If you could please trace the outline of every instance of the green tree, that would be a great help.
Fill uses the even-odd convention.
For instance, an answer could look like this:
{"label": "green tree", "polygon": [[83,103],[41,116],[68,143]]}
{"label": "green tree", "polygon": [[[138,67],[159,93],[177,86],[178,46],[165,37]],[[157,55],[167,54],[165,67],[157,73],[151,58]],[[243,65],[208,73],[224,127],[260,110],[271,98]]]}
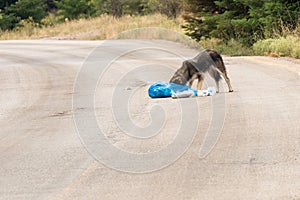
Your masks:
{"label": "green tree", "polygon": [[87,0],[63,0],[59,1],[55,1],[55,5],[57,6],[59,13],[63,18],[76,19],[83,17],[88,17],[92,15],[93,15],[94,11],[95,11],[91,5],[91,1]]}
{"label": "green tree", "polygon": [[2,10],[6,7],[11,6],[9,5],[13,4],[19,0],[1,0],[0,3],[0,9]]}
{"label": "green tree", "polygon": [[1,14],[0,27],[1,30],[11,30],[16,27],[17,24],[19,23],[20,19],[14,15],[12,14]]}
{"label": "green tree", "polygon": [[115,17],[120,17],[123,15],[142,15],[147,14],[152,12],[151,8],[150,8],[148,0],[92,0],[93,5],[94,5],[97,10],[97,14],[104,14],[104,13],[112,15]]}
{"label": "green tree", "polygon": [[45,10],[46,7],[45,0],[19,0],[14,4],[13,4],[5,9],[5,12],[10,14],[14,14],[16,16],[21,19],[28,19],[30,16],[36,22],[40,22],[46,15],[47,14]]}
{"label": "green tree", "polygon": [[183,2],[182,0],[150,0],[149,3],[155,8],[152,10],[158,11],[162,14],[163,14],[170,18],[176,18],[182,10],[182,6]]}
{"label": "green tree", "polygon": [[91,0],[91,4],[92,4],[96,11],[96,15],[107,14],[109,13],[109,1],[107,0]]}
{"label": "green tree", "polygon": [[46,11],[48,12],[52,12],[56,10],[57,8],[54,2],[54,0],[46,0],[46,6],[47,4]]}
{"label": "green tree", "polygon": [[109,10],[110,14],[111,14],[116,17],[121,17],[123,14],[123,7],[124,3],[120,0],[110,0],[109,3],[110,8]]}
{"label": "green tree", "polygon": [[291,30],[292,30],[296,27],[299,22],[300,2],[295,0],[278,0],[274,1],[265,1],[263,8],[264,8],[263,12],[259,12],[259,7],[257,12],[256,10],[257,8],[252,13],[259,21],[264,27],[264,32],[266,37],[270,37],[276,32],[280,34],[285,30],[282,29],[287,28]]}
{"label": "green tree", "polygon": [[186,23],[182,26],[188,36],[189,36],[197,41],[198,41],[203,37],[210,37],[210,32],[216,28],[216,22],[212,17],[219,13],[217,6],[213,0],[200,1],[198,0],[185,0],[183,4],[183,19],[184,19]]}
{"label": "green tree", "polygon": [[203,37],[214,37],[222,39],[224,41],[228,41],[231,39],[237,40],[244,44],[249,45],[253,44],[257,40],[272,36],[276,32],[280,33],[283,31],[282,27],[287,27],[291,29],[295,28],[299,20],[299,14],[300,4],[298,0],[265,0],[261,1],[253,0],[220,0],[216,1],[210,0],[206,1],[186,0],[184,8],[185,12],[184,17],[186,23],[183,27],[188,35],[197,40],[199,40]]}
{"label": "green tree", "polygon": [[182,0],[91,0],[96,9],[98,14],[101,14],[106,13],[114,16],[115,17],[120,17],[123,15],[142,15],[157,12],[159,12],[171,18],[176,18],[181,11],[182,9]]}
{"label": "green tree", "polygon": [[250,17],[249,12],[251,8],[248,3],[252,1],[236,0],[221,0],[215,2],[218,7],[219,11],[215,18],[214,18],[217,24],[216,29],[211,31],[210,33],[212,37],[222,38],[223,40],[228,41],[231,39],[235,39],[244,44],[250,45],[256,41],[256,40],[261,38],[261,34],[260,27],[258,21]]}
{"label": "green tree", "polygon": [[147,14],[151,12],[149,8],[148,1],[146,0],[124,0],[123,3],[123,12],[124,14],[135,15],[142,15]]}
{"label": "green tree", "polygon": [[14,3],[11,3],[12,1],[7,1],[6,4],[10,6],[5,7],[2,15],[2,19],[0,23],[0,28],[3,30],[7,30],[15,28],[20,21],[22,20],[26,20],[30,18],[33,22],[38,23],[42,22],[41,21],[46,15],[47,14],[45,10],[46,7],[45,0],[19,0]]}
{"label": "green tree", "polygon": [[98,15],[105,14],[103,13],[112,15],[115,17],[121,17],[123,14],[124,0],[92,0],[92,4],[94,5],[96,9],[96,12]]}

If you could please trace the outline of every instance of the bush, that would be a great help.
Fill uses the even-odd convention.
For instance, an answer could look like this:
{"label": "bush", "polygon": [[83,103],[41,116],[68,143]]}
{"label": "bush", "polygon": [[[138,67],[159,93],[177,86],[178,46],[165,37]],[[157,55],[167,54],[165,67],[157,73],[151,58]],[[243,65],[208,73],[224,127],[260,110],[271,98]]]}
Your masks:
{"label": "bush", "polygon": [[273,45],[274,39],[266,39],[264,40],[260,40],[256,42],[253,46],[254,53],[257,55],[264,55],[266,53],[270,53],[272,52],[271,47],[272,43]]}
{"label": "bush", "polygon": [[290,38],[284,38],[282,37],[278,39],[275,39],[271,46],[273,52],[279,55],[280,56],[290,56],[293,48],[293,38],[289,37]]}
{"label": "bush", "polygon": [[34,22],[33,18],[31,17],[29,17],[29,18],[25,20],[21,20],[18,25],[16,29],[18,31],[22,31],[28,36],[30,36],[34,34],[34,30],[39,27],[39,24]]}
{"label": "bush", "polygon": [[54,26],[54,25],[59,23],[60,20],[58,16],[57,16],[53,13],[49,13],[45,18],[41,20],[41,23],[46,26]]}
{"label": "bush", "polygon": [[291,56],[298,59],[300,58],[300,45],[298,44],[292,49]]}
{"label": "bush", "polygon": [[296,58],[300,58],[300,40],[299,36],[294,35],[290,35],[286,37],[282,37],[275,39],[271,39],[261,40],[257,42],[253,45],[253,49],[255,53],[256,54],[260,55],[264,55],[272,53],[274,53],[280,56],[290,56]]}

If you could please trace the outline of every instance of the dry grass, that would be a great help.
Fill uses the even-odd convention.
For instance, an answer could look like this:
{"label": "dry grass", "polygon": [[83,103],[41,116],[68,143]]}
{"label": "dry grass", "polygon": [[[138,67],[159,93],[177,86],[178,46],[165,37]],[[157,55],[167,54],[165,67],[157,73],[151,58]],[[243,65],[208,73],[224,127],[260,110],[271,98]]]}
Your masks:
{"label": "dry grass", "polygon": [[23,27],[13,31],[5,32],[0,33],[0,40],[41,39],[53,39],[76,40],[95,40],[118,39],[158,39],[169,40],[182,43],[194,48],[198,48],[199,44],[184,35],[181,28],[181,24],[183,24],[183,20],[180,16],[176,19],[168,19],[166,16],[158,14],[152,14],[154,15],[140,16],[124,16],[120,18],[115,18],[108,15],[103,15],[97,18],[85,19],[81,19],[46,27],[39,27],[35,24],[28,21],[23,21]]}
{"label": "dry grass", "polygon": [[25,24],[23,28],[18,30],[7,32],[0,32],[0,40],[6,40],[31,39],[49,38],[54,37],[60,39],[75,39],[92,40],[99,39],[99,40],[115,38],[122,32],[134,29],[149,27],[159,27],[167,29],[174,32],[181,33],[181,28],[180,26],[183,22],[181,18],[173,20],[169,19],[164,16],[157,14],[153,15],[145,16],[125,16],[121,18],[117,19],[107,15],[103,15],[97,18],[74,20],[67,23],[59,24],[49,27],[37,27],[29,23]]}

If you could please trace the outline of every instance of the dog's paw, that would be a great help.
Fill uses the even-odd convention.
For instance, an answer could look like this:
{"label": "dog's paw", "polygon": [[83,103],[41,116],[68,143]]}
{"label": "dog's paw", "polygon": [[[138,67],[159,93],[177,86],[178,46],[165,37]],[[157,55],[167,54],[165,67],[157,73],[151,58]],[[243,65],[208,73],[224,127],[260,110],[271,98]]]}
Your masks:
{"label": "dog's paw", "polygon": [[229,92],[233,92],[233,90],[229,90]]}

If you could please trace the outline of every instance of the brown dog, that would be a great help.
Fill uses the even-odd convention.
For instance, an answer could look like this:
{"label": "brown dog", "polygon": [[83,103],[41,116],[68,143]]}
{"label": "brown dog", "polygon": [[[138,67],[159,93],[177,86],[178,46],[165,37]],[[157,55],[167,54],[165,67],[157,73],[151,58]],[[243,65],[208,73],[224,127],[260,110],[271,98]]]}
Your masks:
{"label": "brown dog", "polygon": [[222,76],[223,76],[229,88],[229,92],[233,92],[229,77],[227,75],[226,69],[222,58],[220,54],[213,50],[206,49],[202,51],[194,58],[183,62],[181,67],[176,71],[174,75],[169,82],[183,85],[187,84],[191,87],[195,79],[198,79],[197,89],[200,90],[204,79],[204,75],[207,71],[215,81],[217,86],[217,92],[219,92],[219,82]]}

